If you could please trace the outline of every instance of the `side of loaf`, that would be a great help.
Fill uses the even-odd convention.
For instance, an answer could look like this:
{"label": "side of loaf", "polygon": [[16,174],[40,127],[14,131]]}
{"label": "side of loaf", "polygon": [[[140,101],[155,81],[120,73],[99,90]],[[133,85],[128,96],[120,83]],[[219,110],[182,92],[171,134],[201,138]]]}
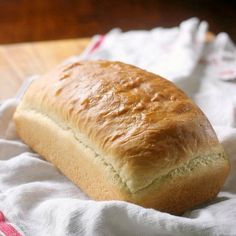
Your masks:
{"label": "side of loaf", "polygon": [[33,82],[25,94],[15,113],[14,118],[19,135],[30,147],[56,166],[70,179],[92,198],[99,200],[123,200],[174,214],[179,214],[190,208],[214,198],[222,186],[229,171],[229,162],[208,120],[201,111],[183,92],[170,82],[158,76],[130,65],[119,62],[97,61],[83,61],[59,66],[41,78]]}

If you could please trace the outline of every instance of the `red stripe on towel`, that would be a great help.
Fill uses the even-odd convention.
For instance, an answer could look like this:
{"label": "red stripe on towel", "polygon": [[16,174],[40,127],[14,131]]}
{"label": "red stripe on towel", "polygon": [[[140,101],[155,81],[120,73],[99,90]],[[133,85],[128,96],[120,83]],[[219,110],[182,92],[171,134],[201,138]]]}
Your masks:
{"label": "red stripe on towel", "polygon": [[6,223],[4,214],[0,211],[0,231],[6,235],[7,236],[21,236],[21,234],[11,225],[12,224]]}
{"label": "red stripe on towel", "polygon": [[105,36],[106,35],[100,35],[98,39],[93,45],[89,51],[88,54],[89,54],[93,53],[97,48],[98,50],[98,48],[104,40]]}

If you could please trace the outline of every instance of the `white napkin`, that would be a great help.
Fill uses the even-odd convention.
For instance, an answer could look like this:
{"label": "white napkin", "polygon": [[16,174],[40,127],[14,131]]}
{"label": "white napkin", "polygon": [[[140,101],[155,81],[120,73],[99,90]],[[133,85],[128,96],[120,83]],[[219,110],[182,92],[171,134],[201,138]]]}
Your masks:
{"label": "white napkin", "polygon": [[[89,200],[85,194],[58,171],[54,166],[40,158],[38,154],[33,153],[18,137],[15,131],[12,116],[18,101],[17,97],[6,101],[0,106],[0,209],[5,215],[7,222],[16,228],[20,235],[34,236],[101,235],[146,235],[226,235],[236,235],[236,136],[236,86],[233,73],[222,73],[226,71],[233,70],[236,56],[235,48],[226,33],[218,34],[212,43],[205,43],[204,36],[207,29],[207,23],[194,18],[184,22],[178,27],[170,29],[157,28],[150,31],[131,31],[123,34],[120,30],[112,31],[103,37],[96,36],[80,58],[101,58],[124,61],[141,67],[162,75],[173,81],[186,91],[201,107],[212,123],[230,158],[231,164],[231,172],[224,187],[215,200],[207,204],[187,212],[182,216],[176,216],[124,202],[116,201],[106,201],[100,202]],[[78,58],[69,58],[70,61]],[[222,79],[232,80],[226,82]]]}

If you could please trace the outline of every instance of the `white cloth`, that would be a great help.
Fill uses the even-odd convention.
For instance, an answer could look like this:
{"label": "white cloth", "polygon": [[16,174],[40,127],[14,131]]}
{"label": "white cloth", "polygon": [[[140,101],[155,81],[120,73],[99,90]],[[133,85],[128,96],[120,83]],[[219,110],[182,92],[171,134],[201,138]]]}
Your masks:
{"label": "white cloth", "polygon": [[[15,131],[12,118],[17,102],[16,98],[5,101],[0,107],[0,210],[3,211],[8,221],[16,225],[23,235],[32,236],[99,235],[103,236],[122,235],[181,235],[226,235],[236,235],[236,163],[236,85],[233,80],[236,78],[230,73],[226,76],[222,76],[222,71],[236,69],[232,66],[235,62],[236,54],[235,48],[226,33],[219,34],[212,43],[204,43],[204,36],[207,29],[207,22],[200,22],[196,18],[183,22],[180,26],[172,29],[157,28],[150,31],[134,31],[123,33],[119,30],[111,31],[105,38],[99,48],[91,50],[97,42],[98,37],[93,38],[92,43],[82,56],[84,58],[101,58],[124,61],[147,69],[164,76],[173,81],[186,91],[199,105],[208,117],[213,125],[230,158],[231,164],[231,173],[222,190],[214,201],[187,212],[182,216],[176,216],[124,202],[114,201],[106,201],[100,202],[89,200],[85,194],[58,171],[54,166],[40,158],[38,154],[33,153],[18,137]],[[232,81],[224,81],[222,79],[228,79]]]}

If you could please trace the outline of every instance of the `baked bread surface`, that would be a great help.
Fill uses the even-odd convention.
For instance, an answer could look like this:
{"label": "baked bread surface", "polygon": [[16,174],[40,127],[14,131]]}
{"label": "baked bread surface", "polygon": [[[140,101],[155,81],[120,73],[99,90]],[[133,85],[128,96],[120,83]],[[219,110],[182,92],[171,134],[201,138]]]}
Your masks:
{"label": "baked bread surface", "polygon": [[223,149],[218,140],[215,133],[206,117],[196,105],[179,89],[172,83],[156,75],[140,69],[136,67],[119,62],[97,61],[83,61],[59,66],[41,78],[33,82],[27,91],[18,107],[14,117],[19,135],[25,142],[46,159],[52,162],[69,178],[91,197],[100,200],[124,200],[176,214],[215,197],[224,182],[229,170],[229,165]]}

